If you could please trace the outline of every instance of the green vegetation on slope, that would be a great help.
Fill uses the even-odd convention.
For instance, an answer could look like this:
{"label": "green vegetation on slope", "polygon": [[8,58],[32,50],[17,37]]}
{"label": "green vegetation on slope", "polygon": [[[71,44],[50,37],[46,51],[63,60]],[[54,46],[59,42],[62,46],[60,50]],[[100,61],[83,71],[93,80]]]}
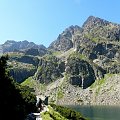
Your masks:
{"label": "green vegetation on slope", "polygon": [[57,94],[57,99],[62,99],[64,97],[64,93],[63,93],[62,89],[59,88]]}
{"label": "green vegetation on slope", "polygon": [[41,114],[42,115],[42,119],[45,120],[68,120],[68,119],[64,117],[59,113],[54,110],[51,106],[48,106],[49,111],[47,111]]}
{"label": "green vegetation on slope", "polygon": [[[36,92],[40,92],[38,91],[44,92],[46,89],[46,85],[44,84],[39,83],[39,81],[35,80],[33,76],[28,78],[23,82],[20,84],[23,86],[29,86],[27,87],[31,88],[31,92],[35,93]],[[34,92],[33,90],[34,88]]]}
{"label": "green vegetation on slope", "polygon": [[114,75],[115,74],[111,74],[107,73],[109,74],[105,74],[105,77],[99,80],[96,80],[90,87],[91,89],[95,89],[96,96],[97,95],[98,95],[100,90],[106,82],[106,80],[110,77]]}
{"label": "green vegetation on slope", "polygon": [[7,69],[7,63],[8,57],[6,56],[7,57],[2,56],[0,59],[0,107],[1,105],[0,109],[1,113],[0,111],[0,118],[6,120],[8,119],[8,116],[6,114],[10,112],[9,117],[9,119],[16,120],[24,120],[27,114],[31,112],[34,112],[36,108],[35,106],[36,102],[36,96],[32,94],[31,93],[26,87],[23,87],[21,86],[12,79],[9,75]]}
{"label": "green vegetation on slope", "polygon": [[30,77],[28,78],[23,82],[20,84],[23,86],[28,86],[32,88],[33,88],[36,81],[32,78],[34,77]]}
{"label": "green vegetation on slope", "polygon": [[[69,108],[61,106],[58,106],[54,104],[51,104],[51,106],[53,109],[54,110],[60,113],[61,115],[70,120],[70,119],[73,120],[88,120],[82,116],[80,112],[75,112],[77,111],[72,110]],[[56,118],[56,120],[57,120],[57,119]],[[64,120],[64,119],[63,118],[63,120]]]}

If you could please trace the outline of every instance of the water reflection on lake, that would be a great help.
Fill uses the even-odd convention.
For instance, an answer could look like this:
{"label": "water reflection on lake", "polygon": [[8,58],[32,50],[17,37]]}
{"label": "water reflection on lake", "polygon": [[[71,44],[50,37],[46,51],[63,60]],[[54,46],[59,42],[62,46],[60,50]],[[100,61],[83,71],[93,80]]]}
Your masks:
{"label": "water reflection on lake", "polygon": [[120,120],[120,105],[119,107],[115,106],[83,106],[75,105],[77,106],[74,105],[72,106],[66,106],[82,113],[83,115],[84,116],[90,119],[91,120]]}

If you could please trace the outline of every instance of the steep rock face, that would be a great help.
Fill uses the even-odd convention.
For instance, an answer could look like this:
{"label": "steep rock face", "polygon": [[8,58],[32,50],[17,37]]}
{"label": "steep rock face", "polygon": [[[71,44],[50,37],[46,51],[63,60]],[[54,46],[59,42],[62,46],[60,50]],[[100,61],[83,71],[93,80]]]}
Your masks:
{"label": "steep rock face", "polygon": [[97,65],[101,67],[109,73],[120,73],[120,70],[118,66],[120,66],[120,56],[119,52],[120,50],[119,43],[117,46],[117,43],[113,44],[112,43],[108,43],[108,44],[103,42],[95,44],[96,43],[91,42],[91,41],[86,39],[87,41],[87,43],[86,44],[82,44],[86,42],[82,42],[80,45],[79,43],[76,49],[77,51],[78,52],[83,55],[88,59]]}
{"label": "steep rock face", "polygon": [[120,62],[119,58],[120,56],[119,52],[120,48],[120,42],[119,44],[120,36],[120,25],[118,24],[113,23],[102,19],[97,17],[90,16],[83,25],[82,27],[83,31],[82,34],[80,34],[74,35],[73,41],[76,52],[77,51],[91,61],[92,61],[97,65],[103,69],[108,73],[120,73],[120,68],[119,70]]}
{"label": "steep rock face", "polygon": [[41,59],[40,60],[38,68],[36,74],[35,72],[35,76],[34,76],[36,80],[37,80],[41,83],[43,83],[47,84],[57,79],[58,78],[63,76],[62,73],[63,72],[64,72],[65,65],[64,62],[60,61],[59,59],[54,56],[48,56],[46,57],[45,57]]}
{"label": "steep rock face", "polygon": [[63,34],[62,32],[58,37],[57,40],[56,40],[50,44],[49,49],[52,49],[60,51],[66,51],[73,47],[73,40],[72,42],[73,38],[74,33],[75,34],[79,34],[83,31],[82,30],[79,26],[75,25],[77,26],[71,26],[64,31],[63,30]]}
{"label": "steep rock face", "polygon": [[10,60],[14,60],[22,63],[33,64],[34,66],[38,66],[39,60],[37,57],[27,56],[29,55],[22,55],[24,56],[15,57],[11,57]]}
{"label": "steep rock face", "polygon": [[30,48],[32,49],[28,49],[25,51],[25,55],[31,55],[35,56],[39,55],[39,53],[38,49]]}
{"label": "steep rock face", "polygon": [[66,66],[68,67],[66,71],[70,76],[70,82],[72,85],[76,85],[81,86],[84,88],[90,87],[89,86],[95,81],[96,77],[94,71],[92,67],[88,62],[83,60],[79,58],[79,55],[73,55],[75,56],[70,56],[67,60],[67,62]]}
{"label": "steep rock face", "polygon": [[27,63],[19,62],[15,60],[9,60],[8,63],[8,69],[11,77],[12,76],[14,78],[16,82],[21,83],[22,82],[29,77],[34,75],[36,71],[36,66],[35,66],[32,64]]}
{"label": "steep rock face", "polygon": [[[16,55],[15,54],[15,52],[13,53],[11,53],[9,57],[8,64],[8,68],[11,76],[19,83],[23,82],[23,81],[29,77],[34,75],[37,69],[38,63],[39,63],[39,59],[36,57],[24,55],[21,54],[21,55],[18,53],[16,53]],[[14,57],[13,55],[14,55],[15,55]]]}
{"label": "steep rock face", "polygon": [[30,68],[29,66],[28,68],[23,66],[21,67],[15,67],[8,69],[10,70],[10,74],[14,79],[16,82],[21,83],[26,79],[29,77],[34,75],[36,71],[36,68],[34,67]]}
{"label": "steep rock face", "polygon": [[39,45],[41,46],[31,48],[26,50],[25,51],[25,55],[29,55],[38,56],[42,56],[46,54],[47,53],[47,49],[42,45]]}

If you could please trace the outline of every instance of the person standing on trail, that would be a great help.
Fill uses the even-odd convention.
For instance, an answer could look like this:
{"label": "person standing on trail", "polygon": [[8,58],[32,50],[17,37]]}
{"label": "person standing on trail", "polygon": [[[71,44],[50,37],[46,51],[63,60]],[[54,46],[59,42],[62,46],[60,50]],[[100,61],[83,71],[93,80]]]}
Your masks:
{"label": "person standing on trail", "polygon": [[36,106],[37,107],[39,112],[41,112],[42,108],[43,110],[42,105],[42,101],[39,97],[38,103],[37,101]]}

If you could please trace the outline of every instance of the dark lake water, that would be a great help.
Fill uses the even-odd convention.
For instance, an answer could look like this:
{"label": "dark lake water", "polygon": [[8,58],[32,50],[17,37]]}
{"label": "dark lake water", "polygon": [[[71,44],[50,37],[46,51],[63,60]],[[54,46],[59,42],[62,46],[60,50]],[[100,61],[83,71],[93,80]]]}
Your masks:
{"label": "dark lake water", "polygon": [[74,106],[66,106],[73,109],[77,111],[82,113],[84,117],[85,116],[87,118],[89,118],[91,120],[120,120],[120,105],[119,107],[117,106],[78,106],[72,105]]}

